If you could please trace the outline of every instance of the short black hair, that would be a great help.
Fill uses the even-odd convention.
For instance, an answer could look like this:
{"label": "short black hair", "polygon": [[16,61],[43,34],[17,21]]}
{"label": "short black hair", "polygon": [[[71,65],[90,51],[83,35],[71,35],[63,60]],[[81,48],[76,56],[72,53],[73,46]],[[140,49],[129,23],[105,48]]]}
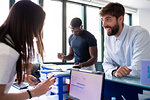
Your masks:
{"label": "short black hair", "polygon": [[76,17],[72,19],[70,25],[73,27],[80,27],[82,24],[82,22],[80,18]]}

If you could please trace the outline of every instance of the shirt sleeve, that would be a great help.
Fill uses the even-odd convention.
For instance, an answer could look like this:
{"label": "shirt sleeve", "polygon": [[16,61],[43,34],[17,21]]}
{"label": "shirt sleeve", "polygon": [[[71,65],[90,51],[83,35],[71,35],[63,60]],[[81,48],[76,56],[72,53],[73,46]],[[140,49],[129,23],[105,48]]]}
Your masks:
{"label": "shirt sleeve", "polygon": [[131,74],[130,72],[130,76],[139,77],[140,77],[141,71],[141,60],[146,59],[150,59],[150,52],[149,54],[150,50],[150,37],[149,32],[144,29],[144,30],[140,32],[140,33],[136,35],[133,41],[133,53],[132,51],[133,55],[131,61],[131,66],[127,66],[132,69]]}
{"label": "shirt sleeve", "polygon": [[73,34],[71,34],[68,40],[69,44],[70,47],[71,45],[71,40],[73,36]]}
{"label": "shirt sleeve", "polygon": [[97,46],[97,41],[95,37],[93,37],[95,36],[91,34],[89,37],[88,41],[87,39],[89,46]]}
{"label": "shirt sleeve", "polygon": [[107,76],[112,76],[112,71],[117,69],[118,67],[119,66],[114,66],[112,59],[110,58],[108,52],[106,48],[106,40],[104,43],[104,60],[102,64],[103,66],[104,72],[105,72]]}
{"label": "shirt sleeve", "polygon": [[13,70],[14,72],[14,67],[17,67],[15,65],[17,60],[19,56],[19,54],[14,50],[16,52],[10,52],[13,50],[9,51],[8,49],[5,49],[1,47],[0,50],[1,48],[0,57],[0,84],[6,84],[10,81],[10,77],[13,77],[11,76],[12,72]]}

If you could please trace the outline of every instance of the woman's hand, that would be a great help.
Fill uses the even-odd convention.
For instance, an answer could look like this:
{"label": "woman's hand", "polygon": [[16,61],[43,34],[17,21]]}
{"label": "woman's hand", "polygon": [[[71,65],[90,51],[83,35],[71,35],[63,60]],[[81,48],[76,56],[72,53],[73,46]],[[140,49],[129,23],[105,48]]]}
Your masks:
{"label": "woman's hand", "polygon": [[52,88],[50,87],[53,83],[54,85],[54,83],[56,79],[56,78],[53,77],[55,76],[51,76],[51,77],[44,81],[38,84],[35,88],[36,89],[31,90],[31,93],[32,97],[39,96],[44,94]]}
{"label": "woman's hand", "polygon": [[32,75],[27,75],[25,80],[31,85],[35,86],[36,85],[41,82],[39,81],[41,80],[37,80],[37,78]]}

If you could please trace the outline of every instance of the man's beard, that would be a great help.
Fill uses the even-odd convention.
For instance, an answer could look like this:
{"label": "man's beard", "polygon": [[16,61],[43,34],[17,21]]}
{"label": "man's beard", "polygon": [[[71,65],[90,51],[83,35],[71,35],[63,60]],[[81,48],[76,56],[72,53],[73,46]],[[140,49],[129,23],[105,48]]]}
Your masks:
{"label": "man's beard", "polygon": [[111,31],[109,32],[107,32],[108,37],[109,36],[116,35],[117,34],[119,30],[119,25],[117,21],[116,23],[113,27],[111,26],[107,26],[104,28],[111,28]]}

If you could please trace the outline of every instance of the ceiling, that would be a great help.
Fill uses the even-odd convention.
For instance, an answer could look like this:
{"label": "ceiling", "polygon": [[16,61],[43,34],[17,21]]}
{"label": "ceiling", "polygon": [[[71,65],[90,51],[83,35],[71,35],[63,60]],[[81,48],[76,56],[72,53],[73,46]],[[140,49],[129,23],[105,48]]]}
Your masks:
{"label": "ceiling", "polygon": [[76,1],[83,2],[81,1],[88,3],[92,3],[101,4],[103,6],[109,2],[118,2],[129,8],[138,9],[150,10],[150,0],[67,0],[70,1],[74,1],[78,2]]}
{"label": "ceiling", "polygon": [[149,9],[150,11],[150,0],[96,0],[99,1],[112,2],[118,2],[124,5],[125,6],[137,9],[143,9],[148,10]]}

